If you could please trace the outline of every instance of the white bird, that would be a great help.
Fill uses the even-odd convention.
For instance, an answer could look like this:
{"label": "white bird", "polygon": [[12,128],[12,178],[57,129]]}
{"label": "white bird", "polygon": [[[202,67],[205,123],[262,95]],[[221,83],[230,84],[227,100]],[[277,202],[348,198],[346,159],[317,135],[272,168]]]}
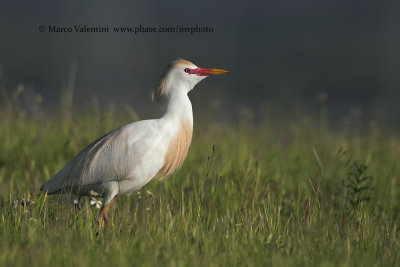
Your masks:
{"label": "white bird", "polygon": [[187,154],[192,139],[193,119],[192,106],[187,94],[191,91],[196,84],[208,76],[213,75],[228,74],[226,70],[207,68],[200,68],[187,60],[177,59],[167,66],[152,91],[152,100],[159,100],[164,99],[166,103],[166,109],[161,118],[157,119],[140,121],[128,124],[105,135],[87,146],[56,174],[39,188],[48,194],[56,194],[70,192],[79,196],[90,196],[95,192],[101,197],[105,197],[98,218],[101,225],[108,216],[108,208],[114,197],[121,194],[130,194],[140,189],[155,177],[164,179],[181,166]]}

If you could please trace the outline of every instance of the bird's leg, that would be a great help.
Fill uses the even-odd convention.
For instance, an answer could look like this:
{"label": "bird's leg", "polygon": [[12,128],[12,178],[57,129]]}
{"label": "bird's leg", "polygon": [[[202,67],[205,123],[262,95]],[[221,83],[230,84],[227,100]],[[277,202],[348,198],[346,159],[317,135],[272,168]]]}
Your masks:
{"label": "bird's leg", "polygon": [[104,225],[106,220],[108,220],[104,217],[106,217],[105,215],[106,213],[108,218],[108,212],[109,204],[105,204],[107,205],[103,205],[98,215],[98,221],[99,229],[102,230],[104,229]]}
{"label": "bird's leg", "polygon": [[82,207],[81,204],[80,200],[81,202],[81,196],[79,196],[77,200],[77,204],[76,202],[75,206],[79,212],[80,210],[81,212]]}
{"label": "bird's leg", "polygon": [[108,211],[109,207],[114,199],[113,198],[110,202],[102,206],[98,215],[98,218],[99,226],[102,230],[104,227],[105,222],[107,222],[108,218]]}
{"label": "bird's leg", "polygon": [[117,194],[119,190],[118,183],[116,182],[111,182],[110,185],[109,190],[104,199],[103,205],[98,215],[98,219],[99,227],[100,229],[104,229],[104,223],[107,221],[108,217],[108,211],[109,207],[112,202],[114,198]]}

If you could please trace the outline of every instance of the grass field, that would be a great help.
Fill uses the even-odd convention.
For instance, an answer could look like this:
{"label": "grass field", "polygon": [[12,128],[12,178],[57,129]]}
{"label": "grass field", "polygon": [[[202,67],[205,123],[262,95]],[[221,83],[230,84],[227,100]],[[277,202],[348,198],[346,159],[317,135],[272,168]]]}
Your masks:
{"label": "grass field", "polygon": [[18,106],[11,103],[0,111],[0,266],[3,266],[186,266],[399,266],[400,141],[399,135],[387,133],[374,124],[361,127],[351,127],[338,131],[331,131],[324,121],[304,118],[282,121],[267,117],[256,122],[241,114],[234,123],[218,124],[212,116],[195,120],[194,139],[187,159],[182,168],[163,182],[154,181],[133,195],[119,197],[111,209],[110,218],[104,232],[97,235],[96,216],[99,210],[90,204],[88,199],[81,199],[82,210],[77,210],[72,203],[72,199],[48,197],[39,194],[40,185],[54,174],[72,157],[86,145],[103,134],[130,121],[133,113],[119,107],[107,108],[104,113],[94,105],[83,112],[67,115],[20,112]]}

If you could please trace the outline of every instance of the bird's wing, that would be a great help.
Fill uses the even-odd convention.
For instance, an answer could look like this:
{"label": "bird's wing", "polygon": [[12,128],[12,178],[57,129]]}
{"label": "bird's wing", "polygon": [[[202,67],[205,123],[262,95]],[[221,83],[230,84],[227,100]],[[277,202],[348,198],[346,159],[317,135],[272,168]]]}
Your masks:
{"label": "bird's wing", "polygon": [[155,122],[151,120],[129,124],[119,129],[113,131],[96,140],[87,146],[53,177],[41,186],[41,190],[45,191],[49,194],[56,193],[66,188],[72,188],[78,186],[82,186],[94,184],[99,184],[111,181],[117,181],[122,180],[126,177],[133,154],[129,149],[131,144],[143,137],[151,130],[155,128]]}

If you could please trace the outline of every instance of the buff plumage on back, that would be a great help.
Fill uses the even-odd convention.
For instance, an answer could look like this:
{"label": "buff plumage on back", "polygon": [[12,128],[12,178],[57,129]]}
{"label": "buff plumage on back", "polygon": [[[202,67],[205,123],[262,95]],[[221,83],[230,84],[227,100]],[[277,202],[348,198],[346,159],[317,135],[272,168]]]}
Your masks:
{"label": "buff plumage on back", "polygon": [[159,101],[165,93],[166,89],[167,89],[168,83],[167,77],[170,70],[175,67],[181,64],[190,65],[196,66],[191,62],[183,59],[178,59],[167,65],[154,87],[151,94],[153,102],[154,101]]}
{"label": "buff plumage on back", "polygon": [[172,63],[168,65],[167,65],[154,87],[152,93],[152,100],[155,101],[159,101],[164,94],[167,86],[167,75],[170,70],[173,66],[173,63]]}

